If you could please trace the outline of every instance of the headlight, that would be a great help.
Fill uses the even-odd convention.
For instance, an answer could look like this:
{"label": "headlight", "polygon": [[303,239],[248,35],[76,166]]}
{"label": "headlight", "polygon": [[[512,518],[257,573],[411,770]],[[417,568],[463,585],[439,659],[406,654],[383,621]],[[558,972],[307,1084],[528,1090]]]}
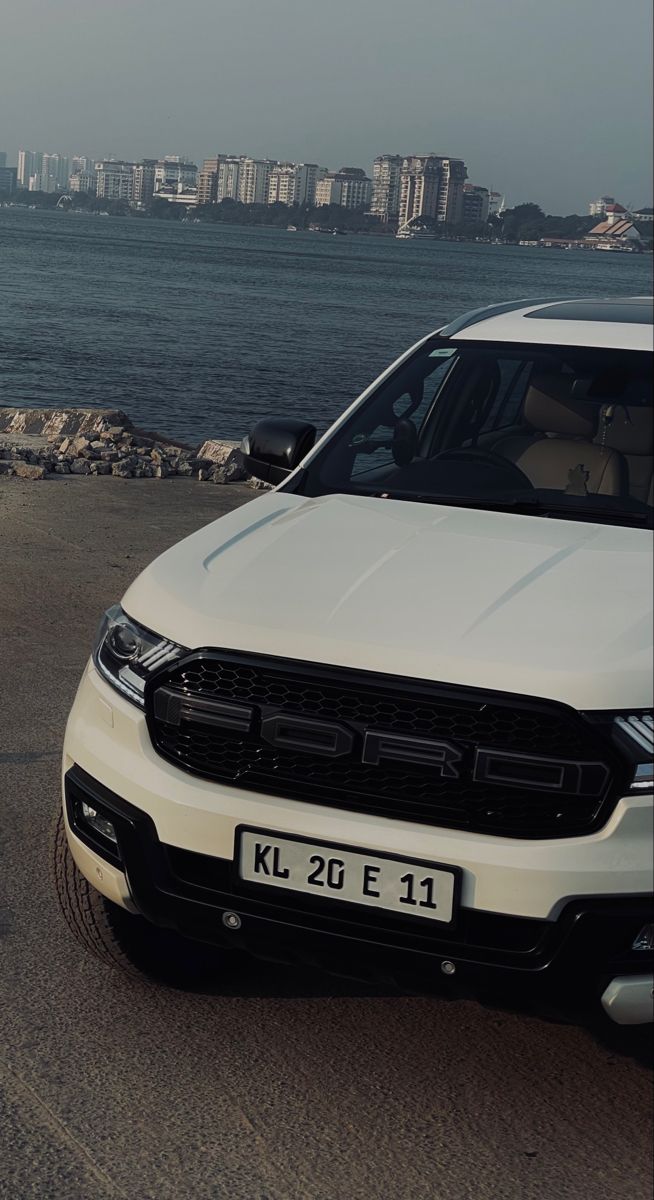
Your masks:
{"label": "headlight", "polygon": [[111,685],[139,707],[143,708],[145,683],[151,674],[165,664],[181,656],[184,648],[155,634],[139,625],[125,614],[121,607],[117,605],[107,611],[101,621],[93,648],[93,660],[97,670]]}
{"label": "headlight", "polygon": [[654,785],[654,719],[651,711],[641,711],[634,713],[616,714],[614,719],[613,734],[614,740],[622,749],[626,750],[634,764],[634,776],[630,790],[634,791],[651,790]]}

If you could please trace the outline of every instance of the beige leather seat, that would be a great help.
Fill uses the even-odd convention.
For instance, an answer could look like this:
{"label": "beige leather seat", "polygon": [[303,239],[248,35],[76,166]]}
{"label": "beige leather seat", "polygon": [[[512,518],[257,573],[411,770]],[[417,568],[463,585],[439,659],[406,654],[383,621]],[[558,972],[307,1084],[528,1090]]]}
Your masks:
{"label": "beige leather seat", "polygon": [[572,378],[556,373],[543,373],[533,378],[526,395],[523,410],[524,420],[535,433],[510,435],[495,444],[493,450],[516,464],[536,488],[551,489],[574,494],[594,493],[617,496],[625,493],[627,484],[626,464],[621,454],[607,445],[592,443],[597,430],[599,406],[571,396]]}
{"label": "beige leather seat", "polygon": [[651,403],[637,405],[603,404],[601,409],[596,440],[621,454],[626,461],[628,473],[628,492],[633,498],[652,505],[654,500],[653,491],[654,408]]}

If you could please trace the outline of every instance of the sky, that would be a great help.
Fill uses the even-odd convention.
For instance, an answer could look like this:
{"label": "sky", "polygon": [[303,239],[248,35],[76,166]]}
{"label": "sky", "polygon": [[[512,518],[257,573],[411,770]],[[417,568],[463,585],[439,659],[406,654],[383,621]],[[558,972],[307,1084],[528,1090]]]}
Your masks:
{"label": "sky", "polygon": [[343,165],[370,167],[377,153],[436,153],[465,159],[470,181],[504,192],[510,205],[533,200],[552,213],[587,212],[588,201],[608,192],[628,207],[652,204],[652,0],[358,0],[0,0],[0,147],[15,164],[18,148],[134,159],[181,153],[196,162],[220,152],[316,162],[333,170]]}

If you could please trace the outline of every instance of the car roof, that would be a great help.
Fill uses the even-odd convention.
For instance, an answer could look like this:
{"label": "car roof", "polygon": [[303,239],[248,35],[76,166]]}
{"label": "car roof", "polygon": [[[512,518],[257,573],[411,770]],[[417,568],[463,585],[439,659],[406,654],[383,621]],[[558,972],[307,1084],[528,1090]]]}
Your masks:
{"label": "car roof", "polygon": [[557,298],[522,300],[487,306],[466,313],[439,330],[438,334],[456,341],[512,342],[611,348],[647,351],[653,349],[653,301],[651,297],[629,297],[611,298]]}

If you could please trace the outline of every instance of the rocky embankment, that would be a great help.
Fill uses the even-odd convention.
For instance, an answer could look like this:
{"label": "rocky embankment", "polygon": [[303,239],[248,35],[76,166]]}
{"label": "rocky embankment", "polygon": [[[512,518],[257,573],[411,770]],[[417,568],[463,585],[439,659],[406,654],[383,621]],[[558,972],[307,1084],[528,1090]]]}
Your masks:
{"label": "rocky embankment", "polygon": [[236,442],[211,439],[194,448],[162,435],[137,429],[123,411],[95,409],[36,409],[0,408],[0,474],[36,480],[55,475],[111,475],[126,478],[164,478],[172,476],[193,477],[201,481],[215,483],[248,482],[256,488],[268,486],[249,476],[245,469],[243,457]]}

